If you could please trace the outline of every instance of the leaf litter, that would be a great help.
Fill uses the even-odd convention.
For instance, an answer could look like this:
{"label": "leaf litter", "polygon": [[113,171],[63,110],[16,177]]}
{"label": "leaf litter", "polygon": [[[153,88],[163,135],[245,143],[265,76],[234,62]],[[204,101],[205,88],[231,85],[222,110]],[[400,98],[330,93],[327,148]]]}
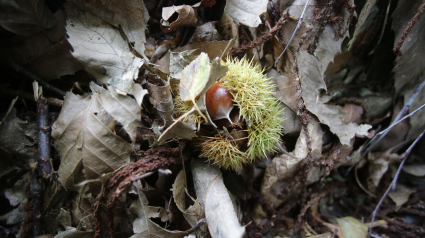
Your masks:
{"label": "leaf litter", "polygon": [[[1,2],[0,21],[2,42],[0,58],[5,75],[0,93],[3,98],[0,131],[0,174],[2,201],[0,212],[0,234],[10,237],[27,237],[42,233],[50,237],[281,237],[367,237],[422,237],[425,231],[420,225],[424,222],[423,138],[423,110],[410,114],[425,104],[422,89],[424,72],[423,55],[423,2],[337,0],[333,1],[284,0],[216,1],[88,1],[73,0],[53,5],[51,1]],[[284,127],[274,148],[232,171],[209,164],[200,157],[203,139],[236,142],[234,131],[248,129],[252,121],[246,118],[223,130],[212,121],[208,112],[206,92],[226,75],[227,69],[223,60],[245,58],[260,67],[271,81],[274,95],[280,102],[279,124]],[[31,80],[39,80],[40,90],[50,104],[50,128],[37,127],[38,112],[33,101],[41,100],[30,91]],[[39,133],[52,133],[52,141],[46,142],[55,148],[52,158],[38,158]],[[37,177],[37,160],[52,164],[53,172],[49,179]],[[241,95],[238,88],[231,88],[235,96]],[[37,207],[43,201],[39,218]],[[37,191],[37,181],[44,185]],[[408,120],[397,121],[407,115]],[[258,120],[259,125],[269,120]]]}

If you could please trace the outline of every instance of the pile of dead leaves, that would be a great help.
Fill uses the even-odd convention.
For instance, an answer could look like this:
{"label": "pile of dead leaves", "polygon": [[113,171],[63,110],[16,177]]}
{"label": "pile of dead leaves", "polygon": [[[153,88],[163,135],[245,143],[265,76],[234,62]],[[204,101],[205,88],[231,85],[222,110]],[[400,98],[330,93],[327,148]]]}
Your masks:
{"label": "pile of dead leaves", "polygon": [[[425,42],[425,1],[377,0],[217,0],[187,1],[169,0],[87,1],[20,0],[0,2],[0,66],[2,70],[0,132],[0,237],[192,237],[368,237],[425,237],[425,185],[424,116]],[[216,126],[206,107],[206,91],[225,76],[231,59],[245,59],[262,71],[279,101],[278,142],[255,159],[249,158],[227,170],[202,157],[203,138],[233,138],[231,132]],[[241,128],[245,129],[253,123],[248,117]]]}

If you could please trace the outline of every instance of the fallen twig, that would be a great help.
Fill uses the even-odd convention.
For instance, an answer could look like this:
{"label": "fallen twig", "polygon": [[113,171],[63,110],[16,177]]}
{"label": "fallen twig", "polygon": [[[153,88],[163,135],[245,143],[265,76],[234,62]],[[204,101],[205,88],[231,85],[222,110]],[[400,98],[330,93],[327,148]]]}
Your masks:
{"label": "fallen twig", "polygon": [[310,1],[311,0],[307,0],[302,13],[299,19],[296,27],[290,39],[286,45],[286,46],[282,52],[276,60],[275,63],[275,67],[277,66],[277,62],[278,63],[285,52],[290,44],[297,31],[301,26],[306,9]]}

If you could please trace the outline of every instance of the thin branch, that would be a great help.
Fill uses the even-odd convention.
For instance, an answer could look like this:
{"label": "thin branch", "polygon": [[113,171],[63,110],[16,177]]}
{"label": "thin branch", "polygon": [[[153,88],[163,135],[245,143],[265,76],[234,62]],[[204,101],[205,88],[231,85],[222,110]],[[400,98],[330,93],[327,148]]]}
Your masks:
{"label": "thin branch", "polygon": [[[424,135],[425,131],[423,131],[416,139],[411,145],[400,157],[402,160],[396,173],[393,180],[389,186],[387,190],[380,200],[372,214],[371,224],[373,224],[374,221],[377,214],[377,212],[380,206],[382,205],[383,201],[390,191],[394,189],[400,173],[408,156],[412,150],[418,142],[422,137]],[[368,237],[370,238],[372,233],[372,225],[370,228]]]}
{"label": "thin branch", "polygon": [[281,58],[287,49],[296,33],[299,28],[300,28],[303,21],[303,17],[305,13],[307,7],[310,1],[311,0],[307,0],[306,4],[305,5],[302,13],[299,19],[296,27],[290,39],[286,45],[286,46],[280,55],[275,62],[275,67],[276,67]]}
{"label": "thin branch", "polygon": [[363,149],[363,156],[367,154],[370,150],[374,148],[390,130],[393,127],[406,118],[400,120],[401,117],[407,113],[411,105],[419,94],[425,85],[425,79],[415,90],[413,94],[409,100],[402,109],[394,120],[392,124],[386,129],[375,135],[366,145]]}

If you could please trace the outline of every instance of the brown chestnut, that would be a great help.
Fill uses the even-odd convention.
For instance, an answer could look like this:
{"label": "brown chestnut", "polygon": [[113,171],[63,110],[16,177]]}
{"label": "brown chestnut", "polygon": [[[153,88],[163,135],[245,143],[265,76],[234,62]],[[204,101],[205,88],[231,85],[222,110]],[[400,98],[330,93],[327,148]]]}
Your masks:
{"label": "brown chestnut", "polygon": [[234,106],[233,97],[227,88],[223,87],[221,82],[212,85],[206,94],[206,104],[207,110],[209,115],[212,120],[227,119],[231,124],[233,123],[230,118],[230,114]]}

